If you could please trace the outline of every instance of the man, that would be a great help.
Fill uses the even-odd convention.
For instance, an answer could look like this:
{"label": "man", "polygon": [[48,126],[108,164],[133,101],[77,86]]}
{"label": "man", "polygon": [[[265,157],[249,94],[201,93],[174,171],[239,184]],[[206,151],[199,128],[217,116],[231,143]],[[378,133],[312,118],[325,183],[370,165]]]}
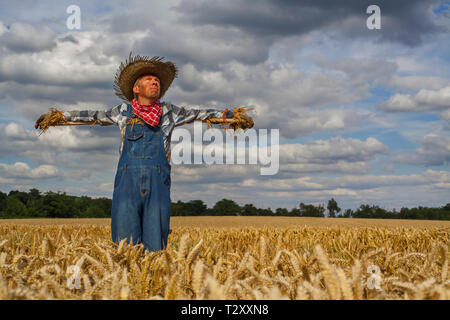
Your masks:
{"label": "man", "polygon": [[[62,112],[66,121],[89,122],[95,121],[102,125],[117,124],[121,131],[120,157],[115,178],[112,203],[111,224],[112,240],[117,243],[122,239],[132,240],[132,244],[143,243],[145,250],[156,251],[164,249],[167,245],[169,231],[171,202],[170,197],[171,178],[170,153],[170,142],[173,129],[177,126],[197,120],[204,120],[214,117],[233,118],[233,111],[220,111],[213,109],[202,110],[179,107],[167,102],[160,101],[177,75],[177,67],[171,62],[163,62],[163,58],[155,57],[151,58],[138,56],[132,57],[130,52],[129,60],[121,64],[114,80],[116,95],[127,102],[108,110],[100,111],[76,111]],[[41,116],[34,126],[38,128],[44,116]]]}

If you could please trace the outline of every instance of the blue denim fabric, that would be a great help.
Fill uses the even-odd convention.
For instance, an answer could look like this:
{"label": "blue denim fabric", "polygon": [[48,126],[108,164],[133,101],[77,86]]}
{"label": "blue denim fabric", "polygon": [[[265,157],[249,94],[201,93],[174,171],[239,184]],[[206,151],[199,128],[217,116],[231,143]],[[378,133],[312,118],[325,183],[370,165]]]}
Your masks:
{"label": "blue denim fabric", "polygon": [[[118,244],[122,239],[132,240],[133,245],[142,243],[147,251],[156,251],[164,249],[167,245],[170,221],[170,187],[171,183],[170,172],[170,167],[164,151],[163,138],[160,125],[155,128],[145,124],[137,123],[133,125],[127,125],[124,138],[123,150],[118,165],[115,180],[112,204],[111,227],[112,240]],[[133,114],[128,114],[131,119]]]}

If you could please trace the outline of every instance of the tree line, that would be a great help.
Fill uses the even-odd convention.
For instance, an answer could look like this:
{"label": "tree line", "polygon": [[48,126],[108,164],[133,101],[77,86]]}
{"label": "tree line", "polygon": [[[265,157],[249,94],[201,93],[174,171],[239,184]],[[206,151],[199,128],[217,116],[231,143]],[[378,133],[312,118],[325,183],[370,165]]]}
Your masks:
{"label": "tree line", "polygon": [[[228,199],[223,199],[217,202],[210,208],[201,200],[193,200],[186,202],[179,201],[171,203],[171,216],[286,216],[309,217],[325,217],[325,211],[328,210],[328,217],[347,218],[369,218],[402,219],[445,220],[450,220],[450,203],[438,208],[420,207],[414,208],[401,208],[400,212],[395,209],[391,211],[375,205],[362,204],[357,210],[347,209],[342,211],[333,197],[328,202],[327,207],[320,205],[305,204],[301,202],[298,206],[289,210],[285,208],[267,209],[257,208],[252,204],[238,205],[235,201]],[[68,195],[64,192],[48,192],[42,193],[37,189],[33,188],[26,192],[14,190],[7,194],[0,191],[0,218],[110,218],[112,201],[108,198],[93,198],[86,196],[74,196]]]}

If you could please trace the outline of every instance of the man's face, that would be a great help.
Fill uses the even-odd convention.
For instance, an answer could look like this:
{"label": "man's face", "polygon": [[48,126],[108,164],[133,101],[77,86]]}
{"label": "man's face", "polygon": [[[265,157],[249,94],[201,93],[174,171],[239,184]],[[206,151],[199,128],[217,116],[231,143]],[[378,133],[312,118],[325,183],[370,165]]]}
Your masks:
{"label": "man's face", "polygon": [[140,97],[152,100],[155,100],[159,98],[160,94],[160,82],[159,78],[153,75],[145,75],[140,78],[138,85],[133,87],[133,92],[140,96]]}

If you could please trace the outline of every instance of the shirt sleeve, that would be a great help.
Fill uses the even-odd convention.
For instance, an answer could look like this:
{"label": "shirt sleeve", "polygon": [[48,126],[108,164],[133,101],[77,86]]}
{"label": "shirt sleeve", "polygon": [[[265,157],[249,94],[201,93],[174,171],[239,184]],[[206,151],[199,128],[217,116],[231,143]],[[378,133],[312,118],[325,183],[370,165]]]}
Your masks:
{"label": "shirt sleeve", "polygon": [[69,121],[75,121],[86,122],[97,121],[101,125],[106,125],[117,124],[122,116],[121,114],[121,110],[123,107],[123,105],[119,105],[110,109],[102,110],[93,110],[71,111],[64,111],[63,114],[67,117]]}
{"label": "shirt sleeve", "polygon": [[[185,107],[181,107],[171,104],[171,108],[173,113],[173,118],[176,126],[177,126],[189,123],[195,120],[204,120],[215,117],[220,118],[222,117],[222,111],[215,109],[186,109]],[[229,110],[226,114],[226,118],[233,118],[233,111]]]}

